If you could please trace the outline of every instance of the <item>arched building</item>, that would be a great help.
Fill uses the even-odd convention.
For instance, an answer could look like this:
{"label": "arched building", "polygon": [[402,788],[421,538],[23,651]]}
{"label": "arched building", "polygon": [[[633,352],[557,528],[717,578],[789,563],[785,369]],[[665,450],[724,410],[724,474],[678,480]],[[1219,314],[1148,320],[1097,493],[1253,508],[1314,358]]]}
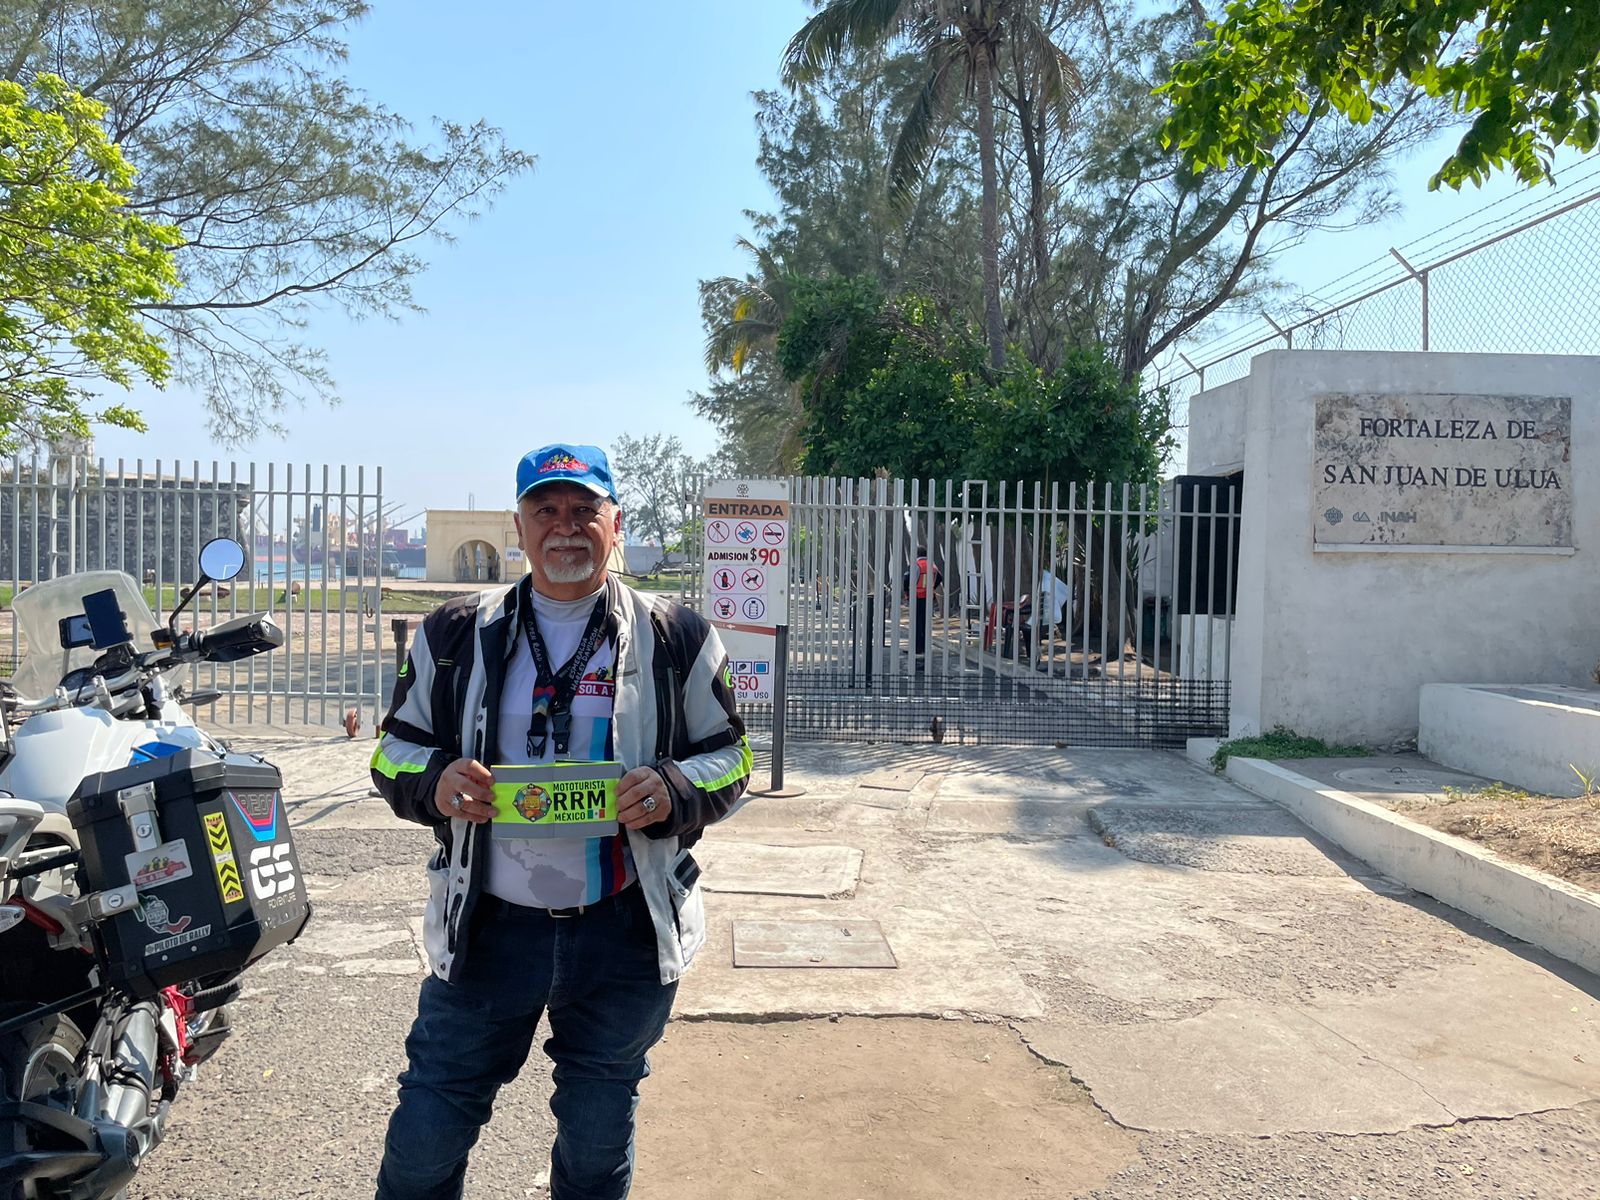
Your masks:
{"label": "arched building", "polygon": [[516,578],[526,572],[526,563],[518,547],[513,510],[451,510],[429,509],[426,515],[427,527],[426,579],[430,582],[491,584]]}
{"label": "arched building", "polygon": [[[513,510],[451,510],[429,509],[427,513],[427,549],[425,563],[426,581],[442,583],[479,583],[486,586],[515,579],[528,572],[527,561],[519,549]],[[626,570],[620,542],[613,552],[611,569],[620,572]]]}

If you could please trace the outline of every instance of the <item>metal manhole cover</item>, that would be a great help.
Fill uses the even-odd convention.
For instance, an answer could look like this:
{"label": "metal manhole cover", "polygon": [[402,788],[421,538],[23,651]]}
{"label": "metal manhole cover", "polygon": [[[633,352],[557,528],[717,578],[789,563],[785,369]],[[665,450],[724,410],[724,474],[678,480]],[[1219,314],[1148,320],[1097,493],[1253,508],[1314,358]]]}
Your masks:
{"label": "metal manhole cover", "polygon": [[1357,790],[1430,793],[1442,791],[1446,787],[1474,787],[1483,782],[1473,776],[1442,770],[1422,770],[1400,767],[1365,767],[1345,769],[1335,772],[1335,778]]}
{"label": "metal manhole cover", "polygon": [[735,967],[802,968],[896,968],[898,964],[877,921],[734,921],[733,926],[733,958]]}

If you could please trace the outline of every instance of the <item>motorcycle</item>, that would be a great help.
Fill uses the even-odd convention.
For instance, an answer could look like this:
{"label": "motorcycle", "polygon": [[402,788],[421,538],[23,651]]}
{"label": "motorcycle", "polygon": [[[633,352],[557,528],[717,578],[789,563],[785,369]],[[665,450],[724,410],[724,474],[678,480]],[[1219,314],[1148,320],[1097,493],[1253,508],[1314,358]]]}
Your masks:
{"label": "motorcycle", "polygon": [[284,634],[267,613],[240,617],[205,630],[179,631],[179,616],[210,583],[234,579],[244,567],[244,548],[232,539],[213,539],[200,551],[200,580],[161,627],[131,577],[115,571],[86,572],[39,583],[18,594],[12,606],[28,650],[13,679],[0,685],[0,1143],[0,1198],[7,1200],[106,1200],[120,1194],[164,1132],[176,1094],[230,1033],[227,1007],[246,968],[302,931],[311,916],[274,766],[258,756],[237,754],[196,726],[182,707],[216,700],[218,693],[186,690],[191,665],[237,661],[282,646]]}

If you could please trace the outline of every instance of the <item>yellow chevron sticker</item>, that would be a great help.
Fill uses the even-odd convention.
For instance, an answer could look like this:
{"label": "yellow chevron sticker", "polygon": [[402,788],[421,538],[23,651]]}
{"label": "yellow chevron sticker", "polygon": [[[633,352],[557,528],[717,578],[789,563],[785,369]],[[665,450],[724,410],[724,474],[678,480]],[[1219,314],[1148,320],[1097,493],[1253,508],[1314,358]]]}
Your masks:
{"label": "yellow chevron sticker", "polygon": [[220,812],[204,814],[203,819],[208,842],[212,852],[213,862],[220,892],[226,905],[245,899],[242,883],[226,825],[225,815]]}

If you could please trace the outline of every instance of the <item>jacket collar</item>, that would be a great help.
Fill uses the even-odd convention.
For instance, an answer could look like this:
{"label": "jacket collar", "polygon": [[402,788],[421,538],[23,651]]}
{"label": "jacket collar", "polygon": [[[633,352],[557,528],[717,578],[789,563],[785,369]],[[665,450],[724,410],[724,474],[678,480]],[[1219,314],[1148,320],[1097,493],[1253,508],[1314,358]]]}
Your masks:
{"label": "jacket collar", "polygon": [[[515,584],[500,590],[495,603],[487,608],[483,628],[484,635],[483,646],[487,648],[500,642],[502,663],[514,654],[521,631],[523,606],[531,603],[532,575],[525,575]],[[636,619],[634,592],[608,571],[605,587],[608,611],[607,638],[616,644],[617,665],[620,672],[625,648],[633,642]]]}

